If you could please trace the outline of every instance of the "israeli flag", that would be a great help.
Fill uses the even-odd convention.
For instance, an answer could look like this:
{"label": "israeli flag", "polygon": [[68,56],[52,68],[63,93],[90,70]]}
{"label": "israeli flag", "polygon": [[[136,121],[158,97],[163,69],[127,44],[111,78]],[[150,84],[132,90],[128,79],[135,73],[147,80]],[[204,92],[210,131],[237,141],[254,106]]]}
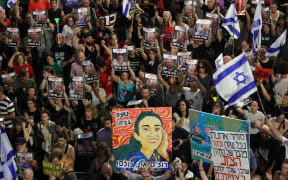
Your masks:
{"label": "israeli flag", "polygon": [[0,180],[16,180],[18,179],[16,171],[18,170],[16,163],[14,159],[15,158],[15,154],[13,150],[7,135],[3,127],[1,127],[1,141],[0,139],[1,145],[0,154],[1,160],[0,173]]}
{"label": "israeli flag", "polygon": [[238,17],[236,13],[235,2],[235,0],[233,0],[227,12],[223,21],[222,25],[229,33],[232,36],[236,39],[238,39],[240,36],[240,28],[238,20]]}
{"label": "israeli flag", "polygon": [[255,12],[252,26],[253,42],[254,47],[253,48],[253,54],[256,54],[257,50],[259,50],[261,46],[261,37],[262,21],[261,7],[262,8],[261,2],[263,1],[259,0],[257,4],[257,6]]}
{"label": "israeli flag", "polygon": [[267,57],[275,57],[277,56],[279,52],[281,47],[284,46],[285,42],[286,44],[287,32],[287,28],[277,39],[270,47],[267,51],[266,54]]}
{"label": "israeli flag", "polygon": [[247,98],[252,94],[258,90],[254,81],[253,75],[251,70],[246,56],[244,52],[242,54],[225,64],[216,71],[213,75],[214,83],[217,91],[220,96],[231,105],[238,103],[238,102]]}
{"label": "israeli flag", "polygon": [[8,0],[7,3],[7,7],[10,8],[16,3],[16,0]]}
{"label": "israeli flag", "polygon": [[126,17],[130,16],[129,15],[129,11],[132,6],[132,0],[123,0],[123,5],[122,3],[123,8],[122,6],[123,11],[123,15]]}

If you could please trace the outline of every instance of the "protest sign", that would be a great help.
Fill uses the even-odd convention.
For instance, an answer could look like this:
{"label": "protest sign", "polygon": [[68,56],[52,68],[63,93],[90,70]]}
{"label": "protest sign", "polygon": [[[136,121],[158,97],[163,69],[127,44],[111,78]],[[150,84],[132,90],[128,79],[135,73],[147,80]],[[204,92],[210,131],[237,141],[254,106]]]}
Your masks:
{"label": "protest sign", "polygon": [[186,31],[185,27],[181,26],[175,26],[173,35],[172,46],[174,46],[178,48],[183,49],[184,47],[185,40],[186,36]]}
{"label": "protest sign", "polygon": [[105,16],[99,18],[105,18],[105,27],[109,29],[112,29],[114,26],[116,22],[117,17],[117,13],[115,13]]}
{"label": "protest sign", "polygon": [[72,77],[71,88],[69,90],[69,98],[72,99],[76,99],[80,100],[84,99],[84,86],[83,77]]}
{"label": "protest sign", "polygon": [[206,13],[206,17],[211,20],[211,30],[213,35],[216,35],[217,33],[217,32],[219,25],[220,21],[219,16],[218,14],[210,13]]}
{"label": "protest sign", "polygon": [[270,8],[268,7],[262,7],[262,12],[261,12],[263,24],[270,24],[271,23],[270,14]]}
{"label": "protest sign", "polygon": [[164,66],[162,68],[161,74],[164,76],[172,76],[176,77],[178,76],[177,63],[177,55],[165,54],[163,54],[163,58]]}
{"label": "protest sign", "polygon": [[155,28],[149,28],[143,27],[143,46],[149,48],[155,48],[155,42],[156,36],[155,32],[156,32]]}
{"label": "protest sign", "polygon": [[173,37],[174,28],[172,27],[168,27],[166,26],[164,30],[164,34],[162,39],[165,41],[172,41]]}
{"label": "protest sign", "polygon": [[186,63],[186,78],[188,82],[190,82],[194,81],[194,77],[198,75],[197,67],[198,61],[199,60],[187,60]]}
{"label": "protest sign", "polygon": [[[250,121],[244,121],[227,117],[224,117],[212,114],[202,112],[191,109],[189,109],[190,128],[191,144],[192,159],[196,160],[203,159],[201,160],[208,163],[212,163],[211,148],[211,144],[210,140],[209,135],[210,130],[218,131],[235,132],[240,132],[244,133],[249,134]],[[248,147],[250,147],[249,142],[249,136],[247,136]]]}
{"label": "protest sign", "polygon": [[35,28],[28,29],[28,39],[27,43],[29,47],[37,47],[41,46],[41,36],[40,38],[41,28],[39,27]]}
{"label": "protest sign", "polygon": [[188,52],[178,52],[177,55],[177,65],[180,66],[180,67],[182,71],[182,72],[186,72],[186,61],[191,59],[191,53],[190,51]]}
{"label": "protest sign", "polygon": [[158,78],[156,74],[146,73],[144,75],[144,85],[149,87],[150,89],[150,95],[153,96],[155,95],[159,85]]}
{"label": "protest sign", "polygon": [[215,180],[230,179],[237,179],[250,180],[249,156],[247,142],[247,138],[248,134],[244,133],[231,132],[221,131],[216,131],[210,130],[210,136],[209,134],[211,145],[211,151],[213,162],[215,176]]}
{"label": "protest sign", "polygon": [[62,78],[52,77],[48,77],[48,97],[51,98],[64,98],[64,87],[63,80]]}
{"label": "protest sign", "polygon": [[94,140],[93,133],[94,132],[86,132],[88,133],[79,134],[77,138],[77,153],[83,155],[83,154],[86,155],[93,155],[94,150],[92,144]]}
{"label": "protest sign", "polygon": [[198,19],[196,22],[197,27],[197,31],[196,29],[194,36],[194,39],[204,40],[208,40],[209,33],[211,22],[211,20],[205,19]]}
{"label": "protest sign", "polygon": [[182,16],[183,22],[189,22],[187,21],[193,18],[193,7],[194,9],[193,5],[193,1],[191,0],[185,0],[184,3],[184,7],[182,12]]}
{"label": "protest sign", "polygon": [[224,65],[223,57],[223,53],[222,53],[216,58],[215,63],[216,69],[218,69]]}
{"label": "protest sign", "polygon": [[93,63],[89,60],[86,60],[82,62],[83,70],[85,74],[85,78],[87,84],[88,83],[94,82],[99,79]]}
{"label": "protest sign", "polygon": [[265,80],[269,79],[272,71],[272,69],[262,68],[258,66],[257,65],[254,73],[254,78],[257,79],[261,80]]}
{"label": "protest sign", "polygon": [[18,84],[18,80],[16,76],[16,73],[15,72],[11,72],[13,73],[3,74],[1,75],[2,83],[5,89],[8,90],[10,88],[16,88]]}
{"label": "protest sign", "polygon": [[27,152],[28,153],[23,153],[17,152],[17,157],[19,161],[21,167],[24,168],[32,168],[33,153]]}
{"label": "protest sign", "polygon": [[128,63],[127,65],[128,59],[128,53],[126,48],[113,48],[112,51],[113,67],[114,71],[128,71]]}
{"label": "protest sign", "polygon": [[169,170],[171,162],[172,140],[172,125],[171,121],[172,115],[172,111],[171,107],[161,107],[157,108],[133,108],[113,109],[112,112],[112,144],[113,154],[115,158],[114,165],[114,170],[119,171],[125,170],[128,171],[141,170],[156,171]]}
{"label": "protest sign", "polygon": [[87,26],[89,20],[88,15],[88,8],[84,7],[82,8],[78,8],[77,10],[77,14],[78,18],[77,23],[78,26]]}
{"label": "protest sign", "polygon": [[34,21],[34,27],[48,27],[47,18],[46,11],[44,10],[42,11],[33,11],[32,14]]}
{"label": "protest sign", "polygon": [[235,0],[235,6],[237,15],[245,15],[245,8],[246,10],[245,5],[245,1],[243,0]]}
{"label": "protest sign", "polygon": [[19,30],[18,28],[13,28],[7,27],[8,37],[8,46],[11,47],[20,47],[21,42],[20,39],[21,41],[20,37]]}
{"label": "protest sign", "polygon": [[48,175],[48,176],[52,175],[56,177],[60,177],[63,176],[63,164],[61,163],[62,164],[57,164],[50,162],[46,161],[42,161],[43,170],[43,174]]}

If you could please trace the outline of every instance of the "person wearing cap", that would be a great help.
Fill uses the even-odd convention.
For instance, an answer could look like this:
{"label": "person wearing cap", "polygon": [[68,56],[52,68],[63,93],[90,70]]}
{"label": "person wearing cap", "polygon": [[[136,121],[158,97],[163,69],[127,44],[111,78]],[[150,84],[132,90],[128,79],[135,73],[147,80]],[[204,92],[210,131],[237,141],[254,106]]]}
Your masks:
{"label": "person wearing cap", "polygon": [[11,99],[4,94],[4,87],[2,86],[0,86],[0,118],[4,118],[5,119],[4,123],[6,128],[12,128],[12,121],[8,119],[11,118],[15,117],[15,109],[13,101],[11,101]]}

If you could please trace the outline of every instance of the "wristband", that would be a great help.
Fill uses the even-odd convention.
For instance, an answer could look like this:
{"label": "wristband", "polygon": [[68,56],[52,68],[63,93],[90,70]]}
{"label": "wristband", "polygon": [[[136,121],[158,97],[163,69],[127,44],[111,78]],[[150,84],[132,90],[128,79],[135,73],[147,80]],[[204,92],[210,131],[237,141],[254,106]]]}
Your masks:
{"label": "wristband", "polygon": [[200,173],[201,171],[205,171],[204,170],[203,168],[199,168]]}

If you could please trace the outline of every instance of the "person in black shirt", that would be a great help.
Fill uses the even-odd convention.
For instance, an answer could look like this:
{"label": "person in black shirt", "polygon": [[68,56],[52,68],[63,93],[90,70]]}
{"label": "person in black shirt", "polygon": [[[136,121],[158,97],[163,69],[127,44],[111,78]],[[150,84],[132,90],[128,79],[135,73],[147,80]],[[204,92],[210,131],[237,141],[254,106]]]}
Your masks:
{"label": "person in black shirt", "polygon": [[197,0],[198,4],[203,11],[203,17],[206,17],[206,13],[211,13],[213,10],[214,12],[215,6],[214,0],[209,0],[207,1],[207,5],[202,2],[201,0]]}

